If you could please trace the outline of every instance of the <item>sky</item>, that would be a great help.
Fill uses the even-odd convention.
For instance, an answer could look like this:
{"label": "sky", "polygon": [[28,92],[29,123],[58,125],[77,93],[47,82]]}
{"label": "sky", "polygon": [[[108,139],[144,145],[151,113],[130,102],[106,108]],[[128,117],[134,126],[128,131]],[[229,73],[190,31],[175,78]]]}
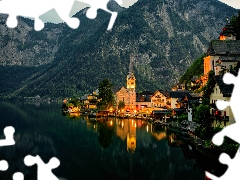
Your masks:
{"label": "sky", "polygon": [[[54,10],[52,10],[48,12],[41,16],[41,19],[45,22],[49,22],[58,23],[63,21],[58,17],[58,16]],[[80,2],[78,2],[76,1],[74,4],[71,12],[70,15],[71,16],[75,14],[82,9],[88,6],[86,5],[88,4],[84,4]],[[240,0],[218,0],[234,8],[239,9],[240,9]],[[127,8],[137,2],[137,0],[123,0],[123,5],[121,6]]]}
{"label": "sky", "polygon": [[[58,23],[63,21],[58,17],[58,16],[54,10],[52,10],[39,17],[45,22],[49,22]],[[79,1],[75,1],[75,3],[73,5],[72,12],[71,10],[70,16],[72,16],[82,9],[86,7],[88,7],[88,5],[80,2]],[[132,5],[136,2],[138,1],[136,0],[122,0],[123,2],[124,3],[120,6],[127,8]]]}
{"label": "sky", "polygon": [[218,0],[236,9],[240,9],[240,0]]}

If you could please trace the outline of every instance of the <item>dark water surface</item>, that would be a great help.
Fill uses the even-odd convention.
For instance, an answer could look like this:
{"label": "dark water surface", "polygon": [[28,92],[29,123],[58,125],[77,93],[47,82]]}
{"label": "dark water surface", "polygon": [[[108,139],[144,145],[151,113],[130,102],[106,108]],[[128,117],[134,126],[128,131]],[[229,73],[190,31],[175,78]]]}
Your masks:
{"label": "dark water surface", "polygon": [[42,104],[38,103],[32,104],[20,103],[0,102],[0,131],[1,138],[4,138],[2,130],[7,126],[12,125],[15,129],[14,138],[16,142],[15,146],[0,147],[0,160],[4,159],[8,161],[9,165],[9,169],[0,173],[0,179],[12,180],[12,175],[16,172],[22,172],[24,175],[24,180],[32,180],[37,179],[37,164],[29,167],[24,164],[23,160],[26,155],[39,155],[46,164],[53,157],[57,157],[60,161],[61,165],[52,171],[59,179],[76,180],[84,179],[87,180],[109,180],[107,179],[119,180],[204,180],[204,168],[211,166],[208,161],[208,158],[194,152],[181,135],[170,131],[163,127],[155,126],[141,120],[121,119],[109,118],[108,120],[97,123],[92,123],[85,117],[64,116],[61,111],[61,104],[54,103],[48,104]]}

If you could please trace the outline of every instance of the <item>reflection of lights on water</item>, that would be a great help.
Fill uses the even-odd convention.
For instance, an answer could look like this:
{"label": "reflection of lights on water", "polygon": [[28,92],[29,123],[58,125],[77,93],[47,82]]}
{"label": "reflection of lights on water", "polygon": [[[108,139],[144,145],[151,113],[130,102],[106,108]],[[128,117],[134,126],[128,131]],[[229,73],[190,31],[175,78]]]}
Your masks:
{"label": "reflection of lights on water", "polygon": [[135,124],[135,129],[136,127],[136,122]]}
{"label": "reflection of lights on water", "polygon": [[95,129],[95,124],[94,127]]}
{"label": "reflection of lights on water", "polygon": [[122,120],[121,126],[123,127],[124,126],[124,122]]}
{"label": "reflection of lights on water", "polygon": [[146,127],[147,133],[148,131],[148,124]]}
{"label": "reflection of lights on water", "polygon": [[111,119],[110,124],[111,127],[113,123]]}

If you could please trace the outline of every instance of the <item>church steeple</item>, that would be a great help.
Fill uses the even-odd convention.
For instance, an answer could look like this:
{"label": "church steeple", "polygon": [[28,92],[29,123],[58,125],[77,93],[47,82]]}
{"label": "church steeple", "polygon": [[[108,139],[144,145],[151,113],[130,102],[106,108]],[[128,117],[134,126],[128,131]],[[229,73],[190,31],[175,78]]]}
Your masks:
{"label": "church steeple", "polygon": [[221,34],[220,32],[220,36],[219,39],[222,40],[236,40],[236,35],[237,35],[234,29],[235,28],[231,26],[230,23],[229,19],[227,17],[227,22],[224,28],[223,27]]}
{"label": "church steeple", "polygon": [[135,91],[136,85],[136,79],[134,75],[133,68],[133,57],[131,53],[130,58],[129,71],[127,77],[127,89],[130,90]]}

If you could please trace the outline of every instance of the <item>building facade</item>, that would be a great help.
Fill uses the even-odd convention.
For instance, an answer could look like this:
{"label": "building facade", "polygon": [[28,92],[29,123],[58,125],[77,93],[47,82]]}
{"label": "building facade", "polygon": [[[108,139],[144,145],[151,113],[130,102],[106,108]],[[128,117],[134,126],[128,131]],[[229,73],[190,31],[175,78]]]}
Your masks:
{"label": "building facade", "polygon": [[229,85],[225,84],[222,79],[222,76],[215,76],[214,79],[214,83],[213,81],[214,86],[212,86],[210,97],[210,103],[211,107],[210,114],[212,114],[213,117],[215,117],[214,125],[220,125],[224,126],[229,125],[235,123],[235,119],[232,111],[230,106],[226,107],[226,109],[222,110],[218,110],[216,106],[216,104],[217,100],[230,101],[231,96],[233,88],[233,84]]}
{"label": "building facade", "polygon": [[158,90],[152,95],[151,100],[151,107],[166,107],[167,99],[167,97]]}

